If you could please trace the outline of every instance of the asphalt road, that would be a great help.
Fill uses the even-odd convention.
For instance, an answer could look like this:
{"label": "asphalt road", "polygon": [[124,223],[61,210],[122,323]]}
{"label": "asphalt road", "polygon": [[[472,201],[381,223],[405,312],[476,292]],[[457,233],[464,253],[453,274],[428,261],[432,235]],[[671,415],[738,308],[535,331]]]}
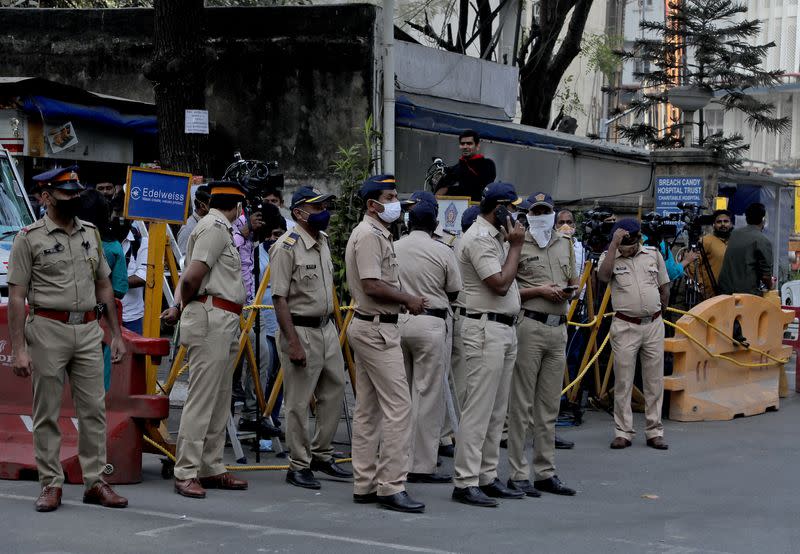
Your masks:
{"label": "asphalt road", "polygon": [[[507,500],[497,509],[469,507],[450,501],[450,485],[409,485],[410,494],[428,504],[426,514],[408,515],[351,503],[352,485],[325,479],[321,491],[307,491],[286,485],[283,472],[249,472],[250,490],[243,492],[210,491],[207,500],[188,500],[173,493],[171,481],[161,480],[159,458],[146,456],[144,483],[116,489],[130,499],[129,509],[113,510],[81,504],[81,486],[65,486],[63,507],[53,514],[37,514],[32,507],[39,488],[35,482],[0,481],[0,511],[2,518],[0,553],[169,553],[322,552],[331,553],[404,552],[671,553],[784,553],[800,551],[799,452],[800,395],[784,399],[780,411],[729,422],[688,424],[666,421],[669,452],[645,448],[643,435],[626,451],[609,450],[613,424],[609,415],[590,411],[583,427],[558,430],[561,435],[577,442],[575,450],[558,452],[559,476],[580,492],[572,499],[548,495],[539,499]],[[508,478],[504,454],[501,478]],[[451,460],[445,460],[445,470],[452,470]],[[637,413],[638,429],[644,423]]]}

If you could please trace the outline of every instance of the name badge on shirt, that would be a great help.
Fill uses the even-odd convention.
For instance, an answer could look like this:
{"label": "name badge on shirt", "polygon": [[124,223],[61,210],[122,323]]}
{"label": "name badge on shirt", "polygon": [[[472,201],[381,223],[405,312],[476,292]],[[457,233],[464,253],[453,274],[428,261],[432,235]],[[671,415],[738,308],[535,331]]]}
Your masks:
{"label": "name badge on shirt", "polygon": [[53,248],[45,249],[43,252],[43,254],[47,255],[56,253],[63,252],[65,248],[62,244],[58,243],[56,243],[56,244]]}
{"label": "name badge on shirt", "polygon": [[306,265],[305,268],[310,270],[311,269],[316,269],[316,264],[312,264],[310,265]]}

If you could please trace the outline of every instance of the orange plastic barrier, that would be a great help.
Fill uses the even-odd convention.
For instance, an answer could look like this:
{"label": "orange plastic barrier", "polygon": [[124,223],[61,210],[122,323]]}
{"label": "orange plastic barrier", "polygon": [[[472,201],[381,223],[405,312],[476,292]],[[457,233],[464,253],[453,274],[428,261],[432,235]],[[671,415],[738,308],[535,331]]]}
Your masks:
{"label": "orange plastic barrier", "polygon": [[[779,359],[787,359],[791,353],[791,348],[782,344],[783,331],[795,315],[768,299],[751,295],[723,295],[704,301],[688,313],[698,316],[683,315],[677,322],[676,337],[665,339],[665,351],[674,353],[673,375],[665,377],[665,390],[671,391],[670,408],[670,419],[681,421],[728,420],[738,416],[758,414],[779,407],[779,384],[784,365],[763,354]],[[748,349],[736,344],[712,327],[732,336],[734,320],[739,320],[743,334],[752,349]],[[700,344],[693,342],[686,334],[697,340]]]}

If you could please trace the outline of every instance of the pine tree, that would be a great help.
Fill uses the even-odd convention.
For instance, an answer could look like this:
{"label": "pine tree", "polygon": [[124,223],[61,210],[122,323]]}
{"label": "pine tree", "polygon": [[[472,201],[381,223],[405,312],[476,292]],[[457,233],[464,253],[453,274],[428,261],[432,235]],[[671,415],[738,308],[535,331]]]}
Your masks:
{"label": "pine tree", "polygon": [[[667,89],[677,86],[694,86],[713,93],[712,103],[720,105],[724,111],[738,110],[746,114],[746,122],[755,131],[778,133],[789,128],[789,118],[776,116],[775,104],[759,99],[747,92],[758,87],[772,87],[780,83],[784,72],[780,70],[767,71],[763,69],[764,58],[774,43],[757,44],[762,24],[761,20],[749,20],[744,17],[747,11],[746,4],[733,0],[678,0],[669,3],[670,10],[665,22],[647,21],[641,23],[641,29],[657,36],[657,40],[644,38],[635,42],[633,51],[626,56],[649,63],[653,71],[633,73],[643,86],[630,106],[639,117],[648,112],[652,113],[655,106],[667,103]],[[673,148],[683,145],[678,130],[682,125],[675,123],[662,130],[645,122],[619,128],[622,135],[633,143],[644,143],[659,148]],[[699,146],[716,152],[731,165],[737,165],[743,151],[747,149],[741,134],[723,136],[721,132],[704,138],[701,131]]]}

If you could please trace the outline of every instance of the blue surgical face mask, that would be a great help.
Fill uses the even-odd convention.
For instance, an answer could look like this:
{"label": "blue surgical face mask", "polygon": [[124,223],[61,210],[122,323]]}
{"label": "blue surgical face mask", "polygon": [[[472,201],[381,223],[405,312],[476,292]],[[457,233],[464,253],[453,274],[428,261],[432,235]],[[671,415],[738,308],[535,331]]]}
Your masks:
{"label": "blue surgical face mask", "polygon": [[312,214],[308,214],[307,222],[309,226],[313,229],[317,231],[325,231],[329,224],[331,214],[328,210],[324,210],[321,212]]}

